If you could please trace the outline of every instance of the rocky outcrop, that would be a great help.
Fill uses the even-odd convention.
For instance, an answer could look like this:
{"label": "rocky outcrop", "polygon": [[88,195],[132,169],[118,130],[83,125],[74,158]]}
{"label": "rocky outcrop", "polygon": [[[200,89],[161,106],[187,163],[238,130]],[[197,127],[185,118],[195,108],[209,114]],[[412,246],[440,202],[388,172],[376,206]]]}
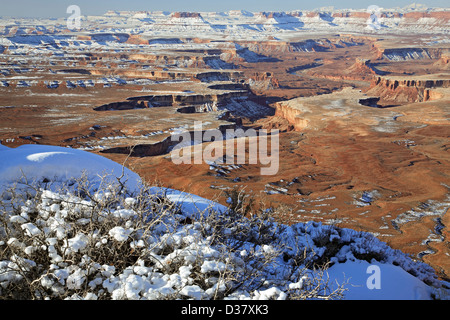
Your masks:
{"label": "rocky outcrop", "polygon": [[209,85],[208,88],[209,89],[220,90],[248,90],[250,89],[248,85],[243,83],[222,83],[218,84]]}
{"label": "rocky outcrop", "polygon": [[[100,152],[103,153],[116,153],[130,155],[133,157],[144,157],[161,155],[166,154],[171,151],[173,147],[174,147],[180,143],[180,141],[173,137],[169,136],[160,141],[154,143],[142,144],[138,144],[133,146],[127,145],[114,147],[105,149]],[[220,125],[217,129],[224,133],[226,132],[226,129],[234,129],[236,125],[233,123],[224,125]],[[195,137],[195,131],[189,131],[191,137],[191,141],[194,141]],[[205,131],[203,130],[200,136],[204,136]]]}
{"label": "rocky outcrop", "polygon": [[126,101],[116,102],[106,104],[94,108],[95,111],[105,111],[122,110],[139,109],[153,107],[183,106],[196,105],[215,104],[227,101],[230,99],[237,98],[247,97],[248,92],[243,90],[233,90],[228,92],[213,94],[172,94],[154,95],[131,97],[126,99]]}
{"label": "rocky outcrop", "polygon": [[173,18],[201,18],[201,14],[196,12],[175,12],[170,16]]}
{"label": "rocky outcrop", "polygon": [[314,38],[301,41],[285,42],[287,41],[251,41],[239,42],[239,45],[248,49],[258,54],[269,54],[273,56],[276,52],[284,53],[289,52],[322,52],[334,49],[340,47],[350,47],[374,41],[374,39],[349,35],[343,35],[336,38]]}
{"label": "rocky outcrop", "polygon": [[123,102],[115,102],[102,105],[94,108],[95,111],[104,111],[123,110],[140,109],[149,107],[148,106],[148,102],[144,101],[127,101]]}
{"label": "rocky outcrop", "polygon": [[176,145],[177,141],[172,141],[171,137],[168,137],[163,140],[152,144],[140,144],[133,146],[128,146],[130,145],[109,148],[101,151],[103,153],[114,153],[125,154],[137,157],[154,156],[163,154],[167,153],[170,147]]}
{"label": "rocky outcrop", "polygon": [[270,72],[257,72],[250,76],[250,78],[246,81],[250,88],[258,90],[266,90],[280,88],[280,85],[278,79]]}
{"label": "rocky outcrop", "polygon": [[414,47],[392,48],[383,48],[379,45],[375,44],[374,47],[377,51],[377,59],[384,59],[392,61],[414,60],[427,59],[438,59],[444,54],[448,53],[448,48],[428,48]]}
{"label": "rocky outcrop", "polygon": [[442,70],[449,70],[450,68],[450,52],[449,52],[442,54],[439,60],[434,63],[435,66],[440,68]]}
{"label": "rocky outcrop", "polygon": [[403,14],[403,18],[417,21],[418,20],[424,18],[433,18],[439,20],[443,20],[443,22],[449,21],[450,19],[450,12],[448,11],[435,11],[429,12],[423,11],[421,12],[410,12]]}
{"label": "rocky outcrop", "polygon": [[368,94],[380,96],[384,101],[409,102],[417,102],[433,100],[442,97],[439,93],[433,90],[437,88],[450,88],[450,79],[417,79],[405,77],[398,77],[392,78],[378,77],[371,83],[371,88],[367,92]]}
{"label": "rocky outcrop", "polygon": [[357,18],[368,19],[370,16],[371,15],[367,12],[335,12],[337,13],[333,13],[332,16],[334,18]]}
{"label": "rocky outcrop", "polygon": [[287,120],[293,126],[295,131],[300,131],[308,126],[308,119],[307,119],[303,117],[299,117],[299,115],[303,115],[303,111],[293,108],[285,104],[281,103],[276,103],[276,108],[275,115],[276,117],[280,117]]}
{"label": "rocky outcrop", "polygon": [[385,72],[379,70],[373,65],[369,59],[357,58],[356,57],[355,63],[347,70],[348,78],[359,79],[364,80],[368,80],[372,79],[372,78],[377,75],[382,74]]}

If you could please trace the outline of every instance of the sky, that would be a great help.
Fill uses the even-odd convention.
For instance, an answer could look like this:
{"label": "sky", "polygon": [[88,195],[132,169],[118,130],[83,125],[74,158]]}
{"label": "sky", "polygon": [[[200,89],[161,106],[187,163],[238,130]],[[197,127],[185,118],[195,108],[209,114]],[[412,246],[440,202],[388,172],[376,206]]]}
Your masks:
{"label": "sky", "polygon": [[[342,0],[338,1],[324,0],[234,0],[223,0],[219,1],[215,0],[0,0],[0,16],[23,17],[53,17],[57,18],[69,16],[66,9],[71,5],[79,5],[82,15],[103,15],[107,10],[154,11],[213,11],[246,10],[254,12],[269,11],[311,10],[317,8],[327,6],[333,6],[337,9],[349,8],[358,9],[364,9],[371,5],[376,5],[383,8],[402,7],[411,4],[415,0]],[[423,3],[430,7],[449,7],[448,0],[427,0],[419,3]]]}

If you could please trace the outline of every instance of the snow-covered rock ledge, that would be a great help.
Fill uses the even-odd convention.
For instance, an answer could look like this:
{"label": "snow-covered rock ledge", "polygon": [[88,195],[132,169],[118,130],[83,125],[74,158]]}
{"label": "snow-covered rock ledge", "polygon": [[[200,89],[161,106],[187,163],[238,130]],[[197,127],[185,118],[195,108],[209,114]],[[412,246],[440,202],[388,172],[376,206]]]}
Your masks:
{"label": "snow-covered rock ledge", "polygon": [[[210,200],[171,189],[142,186],[138,175],[107,159],[84,151],[49,146],[29,145],[11,149],[0,145],[0,179],[4,194],[0,199],[0,297],[4,299],[289,299],[324,299],[328,298],[361,299],[449,299],[448,284],[439,280],[431,267],[391,248],[370,234],[313,222],[288,226],[277,223],[264,214],[247,219]],[[86,178],[98,181],[89,186],[79,182]],[[17,193],[7,191],[10,186],[15,186]],[[108,172],[109,180],[99,177]],[[123,179],[127,183],[118,183],[117,177]],[[64,188],[68,183],[73,188]]]}

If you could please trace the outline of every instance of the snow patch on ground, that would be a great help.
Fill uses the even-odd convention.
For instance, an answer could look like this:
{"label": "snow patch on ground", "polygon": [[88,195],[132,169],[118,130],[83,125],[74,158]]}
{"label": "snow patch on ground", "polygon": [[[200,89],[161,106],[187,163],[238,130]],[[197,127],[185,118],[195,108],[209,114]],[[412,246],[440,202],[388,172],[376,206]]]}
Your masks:
{"label": "snow patch on ground", "polygon": [[79,178],[85,174],[92,182],[99,181],[102,174],[110,174],[119,177],[124,173],[124,180],[127,180],[127,186],[131,189],[136,188],[139,184],[141,180],[138,175],[126,168],[104,157],[83,151],[64,147],[40,145],[23,145],[16,148],[9,148],[4,146],[0,146],[0,191],[3,183],[3,185],[21,180],[25,178],[29,181],[41,181],[45,179],[49,181],[57,181],[61,182],[70,180],[75,178]]}
{"label": "snow patch on ground", "polygon": [[[383,264],[376,262],[370,263],[361,260],[357,261],[350,261],[343,263],[333,265],[328,271],[329,279],[334,279],[339,283],[343,283],[347,281],[351,284],[349,291],[345,293],[345,298],[349,300],[424,300],[430,299],[431,288],[418,279],[397,266],[390,264]],[[379,267],[379,271],[380,279],[378,287],[376,281],[372,281],[371,276],[375,274],[368,267],[375,266]]]}
{"label": "snow patch on ground", "polygon": [[70,153],[66,152],[43,152],[41,153],[37,153],[31,154],[26,157],[27,160],[37,162],[41,162],[45,160],[45,159],[54,155],[58,155],[63,154],[71,155]]}

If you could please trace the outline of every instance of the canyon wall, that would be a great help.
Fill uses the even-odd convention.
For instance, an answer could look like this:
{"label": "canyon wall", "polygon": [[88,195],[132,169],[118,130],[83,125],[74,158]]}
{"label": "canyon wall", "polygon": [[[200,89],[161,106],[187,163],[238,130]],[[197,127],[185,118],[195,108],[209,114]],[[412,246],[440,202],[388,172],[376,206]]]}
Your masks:
{"label": "canyon wall", "polygon": [[303,115],[303,111],[293,108],[288,105],[284,103],[279,102],[275,104],[276,111],[275,112],[275,116],[281,117],[285,119],[291,124],[294,126],[294,130],[299,131],[306,128],[308,125],[308,119],[306,119]]}
{"label": "canyon wall", "polygon": [[178,106],[193,105],[206,104],[219,103],[235,98],[247,97],[248,93],[247,91],[240,90],[238,91],[232,91],[214,94],[172,94],[154,95],[131,97],[124,101],[110,103],[93,108],[98,111],[123,110],[153,107],[161,107]]}
{"label": "canyon wall", "polygon": [[406,77],[402,78],[398,77],[392,78],[383,77],[379,76],[372,82],[371,87],[367,92],[369,94],[379,96],[385,101],[408,102],[419,102],[433,100],[441,98],[440,93],[435,91],[436,88],[450,88],[450,79],[415,79],[411,77]]}
{"label": "canyon wall", "polygon": [[383,42],[378,43],[374,43],[373,46],[375,50],[378,59],[386,59],[392,61],[418,60],[423,59],[440,59],[444,55],[448,55],[449,49],[446,47],[439,48],[439,47],[430,48],[420,47],[407,47],[385,48],[383,46]]}
{"label": "canyon wall", "polygon": [[[161,155],[166,154],[179,144],[186,142],[182,140],[177,140],[176,134],[175,137],[169,136],[159,141],[154,143],[150,143],[138,144],[133,146],[127,145],[108,148],[100,152],[103,153],[108,153],[129,154],[134,157],[144,157]],[[235,129],[236,125],[233,123],[222,125],[217,127],[224,135],[227,129]],[[195,131],[189,131],[191,141],[195,141]],[[203,137],[206,131],[204,129],[199,136]]]}

